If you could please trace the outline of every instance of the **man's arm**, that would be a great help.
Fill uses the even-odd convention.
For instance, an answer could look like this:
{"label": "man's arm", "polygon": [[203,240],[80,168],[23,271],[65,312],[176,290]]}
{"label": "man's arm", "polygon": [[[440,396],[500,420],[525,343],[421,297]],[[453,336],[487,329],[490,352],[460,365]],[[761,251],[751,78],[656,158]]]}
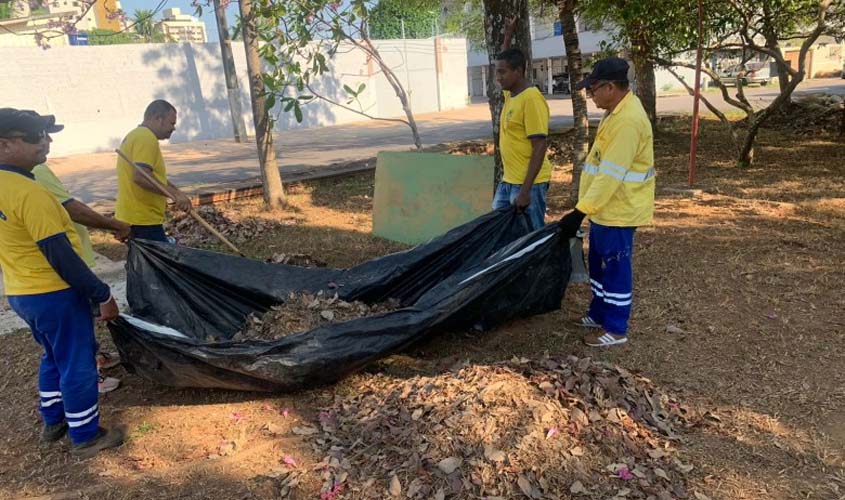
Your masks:
{"label": "man's arm", "polygon": [[530,138],[532,149],[532,154],[529,163],[528,170],[515,203],[518,210],[523,211],[531,202],[531,189],[543,165],[547,148],[547,139],[544,135],[543,137],[534,137]]}
{"label": "man's arm", "polygon": [[177,208],[184,211],[189,211],[192,206],[189,198],[168,180],[167,186],[159,182],[154,176],[152,167],[144,163],[135,163],[141,168],[145,169],[149,175],[149,178],[141,173],[137,168],[133,167],[133,181],[140,187],[148,191],[161,195],[163,189],[174,202]]}
{"label": "man's arm", "polygon": [[123,241],[129,237],[130,225],[118,220],[104,216],[78,200],[70,199],[63,204],[68,213],[73,221],[86,227],[107,230],[113,232],[117,239]]}
{"label": "man's arm", "polygon": [[510,48],[514,32],[515,32],[517,21],[515,17],[509,17],[505,19],[504,42],[503,40],[502,50],[506,50]]}

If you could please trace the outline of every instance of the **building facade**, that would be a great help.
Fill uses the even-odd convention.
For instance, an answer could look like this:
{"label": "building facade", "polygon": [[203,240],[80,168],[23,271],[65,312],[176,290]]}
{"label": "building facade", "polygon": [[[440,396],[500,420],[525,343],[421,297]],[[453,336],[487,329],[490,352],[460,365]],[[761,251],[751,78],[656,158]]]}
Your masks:
{"label": "building facade", "polygon": [[206,43],[207,37],[205,23],[192,16],[186,14],[182,14],[180,8],[170,8],[164,10],[162,20],[157,23],[155,29],[165,35],[166,41],[173,42]]}
{"label": "building facade", "polygon": [[121,21],[112,14],[121,9],[120,2],[116,0],[97,0],[95,4],[89,8],[86,4],[78,0],[50,0],[46,3],[11,0],[8,4],[8,9],[4,11],[5,17],[0,17],[0,47],[64,46],[73,44],[77,38],[75,33],[65,33],[63,24],[72,23],[76,32],[86,32],[97,28],[117,31],[122,29]]}

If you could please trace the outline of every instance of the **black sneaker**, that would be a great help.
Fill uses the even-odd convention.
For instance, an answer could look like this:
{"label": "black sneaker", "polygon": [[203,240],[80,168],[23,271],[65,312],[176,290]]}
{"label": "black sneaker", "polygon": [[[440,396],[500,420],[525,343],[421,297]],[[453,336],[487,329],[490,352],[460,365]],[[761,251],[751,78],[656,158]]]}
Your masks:
{"label": "black sneaker", "polygon": [[44,425],[41,435],[41,444],[48,444],[53,443],[61,439],[66,433],[68,429],[68,425],[65,421],[60,423],[51,425]]}
{"label": "black sneaker", "polygon": [[119,427],[108,429],[99,427],[97,436],[93,439],[85,443],[71,446],[71,454],[74,456],[84,460],[94,457],[99,451],[120,446],[123,442],[125,437],[125,427]]}

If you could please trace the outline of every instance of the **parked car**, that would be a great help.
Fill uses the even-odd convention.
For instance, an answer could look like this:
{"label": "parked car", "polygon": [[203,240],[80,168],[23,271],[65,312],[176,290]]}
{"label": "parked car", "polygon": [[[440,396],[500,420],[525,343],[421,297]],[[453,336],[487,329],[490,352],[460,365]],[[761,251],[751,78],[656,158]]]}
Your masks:
{"label": "parked car", "polygon": [[570,94],[570,87],[568,75],[564,74],[553,75],[553,89],[554,93]]}
{"label": "parked car", "polygon": [[762,86],[768,85],[771,80],[771,74],[769,62],[750,62],[743,64],[732,65],[721,71],[717,74],[726,86],[735,85],[738,76],[743,70],[745,73],[742,81],[742,85],[758,84]]}

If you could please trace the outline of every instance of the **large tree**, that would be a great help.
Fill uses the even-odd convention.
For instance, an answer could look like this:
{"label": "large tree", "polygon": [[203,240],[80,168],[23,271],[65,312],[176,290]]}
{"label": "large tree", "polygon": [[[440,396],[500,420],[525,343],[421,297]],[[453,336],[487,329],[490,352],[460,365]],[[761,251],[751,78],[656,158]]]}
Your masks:
{"label": "large tree", "polygon": [[[730,0],[721,8],[708,10],[705,27],[710,42],[706,48],[708,55],[721,54],[727,51],[736,51],[742,56],[742,64],[757,56],[774,61],[776,66],[782,70],[779,95],[765,107],[757,108],[745,96],[742,70],[731,82],[724,81],[717,71],[708,67],[701,68],[720,90],[722,99],[745,114],[745,118],[741,121],[731,120],[702,94],[702,101],[729,129],[734,139],[738,165],[744,168],[754,163],[754,145],[760,128],[770,116],[787,105],[794,90],[807,76],[807,61],[811,48],[823,33],[843,37],[842,25],[845,14],[845,0],[770,0],[765,8],[762,3],[751,0]],[[654,59],[669,69],[688,90],[692,90],[689,84],[683,80],[674,68],[681,67],[694,67],[690,62],[658,56]],[[799,41],[796,65],[791,65],[775,42],[782,42],[788,40]],[[771,14],[785,9],[792,13],[792,21],[782,22]],[[727,83],[735,84],[735,95],[730,94]]]}
{"label": "large tree", "polygon": [[[262,42],[261,55],[267,68],[263,76],[270,103],[280,102],[284,111],[293,112],[299,122],[303,117],[303,105],[316,98],[371,119],[403,123],[409,127],[416,148],[420,149],[422,144],[408,93],[394,67],[382,55],[370,35],[370,15],[376,4],[376,0],[351,0],[347,2],[337,2],[325,0],[253,0],[260,20],[260,30]],[[340,98],[320,88],[315,82],[331,72],[334,56],[345,51],[358,51],[375,65],[394,91],[401,104],[406,118],[386,118],[372,115],[359,99],[367,85],[361,82],[350,84],[341,82],[346,98]]]}
{"label": "large tree", "polygon": [[571,97],[573,108],[573,125],[574,129],[572,162],[573,166],[572,182],[570,188],[570,199],[573,204],[577,203],[581,172],[589,151],[589,127],[586,90],[575,90],[576,85],[582,80],[583,70],[583,63],[576,21],[576,12],[578,5],[578,0],[557,0],[559,18],[563,34],[563,39],[567,60]]}
{"label": "large tree", "polygon": [[581,2],[581,11],[584,17],[592,22],[600,24],[614,34],[610,48],[625,52],[630,59],[634,68],[636,83],[636,91],[653,125],[656,124],[657,111],[656,106],[655,56],[671,53],[687,52],[694,47],[696,30],[696,2],[679,2],[675,0],[586,0]]}

